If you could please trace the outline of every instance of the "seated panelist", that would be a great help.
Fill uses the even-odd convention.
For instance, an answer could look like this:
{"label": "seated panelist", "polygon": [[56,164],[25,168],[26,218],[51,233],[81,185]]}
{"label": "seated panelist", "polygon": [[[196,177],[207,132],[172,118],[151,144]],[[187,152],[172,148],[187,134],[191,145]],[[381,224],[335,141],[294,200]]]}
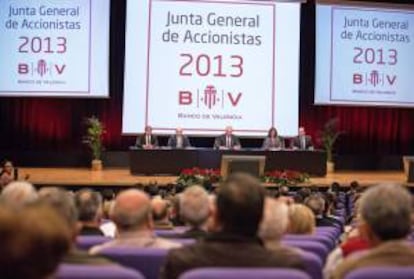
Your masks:
{"label": "seated panelist", "polygon": [[314,148],[311,136],[307,135],[304,127],[299,127],[298,132],[298,136],[294,137],[291,142],[291,145],[292,149],[299,150],[314,150]]}
{"label": "seated panelist", "polygon": [[233,134],[233,130],[231,126],[227,126],[225,130],[225,133],[215,138],[214,147],[216,149],[233,149],[237,150],[241,148],[241,146],[239,138]]}
{"label": "seated panelist", "polygon": [[158,147],[159,145],[157,136],[152,134],[152,127],[150,126],[146,126],[145,129],[145,133],[137,137],[135,145],[136,146],[143,149],[153,149]]}
{"label": "seated panelist", "polygon": [[168,147],[175,148],[186,148],[191,147],[190,141],[189,141],[188,137],[183,134],[183,130],[181,128],[177,128],[175,134],[170,136],[168,140]]}
{"label": "seated panelist", "polygon": [[279,136],[276,128],[272,127],[271,127],[268,132],[268,133],[267,137],[263,140],[262,148],[268,150],[276,149],[280,149],[284,148],[284,139]]}

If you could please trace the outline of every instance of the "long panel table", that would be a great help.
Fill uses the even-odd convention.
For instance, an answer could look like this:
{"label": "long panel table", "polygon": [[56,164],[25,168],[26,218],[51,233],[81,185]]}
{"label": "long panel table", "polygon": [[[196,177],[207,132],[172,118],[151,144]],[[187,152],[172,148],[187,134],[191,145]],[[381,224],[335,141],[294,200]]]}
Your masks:
{"label": "long panel table", "polygon": [[203,149],[162,149],[144,150],[140,149],[130,150],[130,168],[131,174],[138,175],[158,175],[163,174],[178,175],[182,169],[195,167],[220,169],[222,155],[262,155],[266,156],[265,171],[276,170],[294,170],[307,173],[314,176],[326,176],[326,153],[322,151],[299,151],[285,150],[275,151],[253,150],[225,150]]}

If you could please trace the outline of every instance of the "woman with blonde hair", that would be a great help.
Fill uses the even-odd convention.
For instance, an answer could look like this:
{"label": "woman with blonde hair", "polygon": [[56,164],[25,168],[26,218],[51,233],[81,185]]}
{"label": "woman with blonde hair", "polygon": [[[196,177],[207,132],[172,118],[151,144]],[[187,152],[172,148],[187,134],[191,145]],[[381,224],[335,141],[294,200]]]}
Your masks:
{"label": "woman with blonde hair", "polygon": [[314,213],[306,206],[301,204],[292,204],[289,208],[288,215],[289,213],[289,224],[287,230],[287,234],[313,234],[316,226]]}

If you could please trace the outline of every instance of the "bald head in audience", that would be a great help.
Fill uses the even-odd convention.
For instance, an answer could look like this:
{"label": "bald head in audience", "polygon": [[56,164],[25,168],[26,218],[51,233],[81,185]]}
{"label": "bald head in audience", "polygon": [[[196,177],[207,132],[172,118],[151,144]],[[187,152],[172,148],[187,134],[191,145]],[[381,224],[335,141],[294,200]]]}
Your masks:
{"label": "bald head in audience", "polygon": [[167,226],[172,228],[172,226],[169,220],[169,203],[165,200],[161,198],[155,198],[151,200],[152,216],[156,228],[158,224],[161,226]]}
{"label": "bald head in audience", "polygon": [[35,188],[29,182],[23,181],[16,181],[8,184],[3,190],[0,197],[0,201],[4,204],[15,208],[19,208],[26,205],[36,201],[38,195]]}
{"label": "bald head in audience", "polygon": [[120,193],[115,200],[112,215],[113,220],[118,228],[119,233],[127,231],[144,230],[153,228],[153,224],[151,212],[151,202],[147,194],[141,191],[132,189],[131,190],[127,190]]}

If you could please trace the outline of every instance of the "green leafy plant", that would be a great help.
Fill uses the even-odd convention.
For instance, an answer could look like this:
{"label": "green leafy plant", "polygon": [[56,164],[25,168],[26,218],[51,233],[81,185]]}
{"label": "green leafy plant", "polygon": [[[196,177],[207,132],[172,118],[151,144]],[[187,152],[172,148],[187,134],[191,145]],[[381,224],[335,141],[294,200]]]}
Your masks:
{"label": "green leafy plant", "polygon": [[91,149],[92,155],[94,160],[100,160],[101,158],[102,152],[104,149],[102,141],[103,139],[103,134],[105,133],[105,129],[103,124],[97,117],[93,116],[85,119],[86,129],[86,134],[83,139],[83,143],[84,143]]}
{"label": "green leafy plant", "polygon": [[297,171],[287,170],[272,170],[274,171],[269,171],[265,173],[264,174],[261,178],[262,183],[270,183],[275,184],[279,186],[290,186],[297,185],[297,184],[309,182],[309,175],[306,173],[302,173]]}
{"label": "green leafy plant", "polygon": [[333,118],[328,120],[325,124],[323,128],[320,132],[320,140],[324,150],[326,151],[327,157],[327,161],[329,162],[333,162],[333,152],[334,146],[338,138],[343,132],[339,130],[338,125],[339,127],[339,119],[337,118]]}
{"label": "green leafy plant", "polygon": [[178,184],[180,184],[186,187],[194,185],[200,185],[204,186],[209,185],[220,182],[222,179],[219,169],[204,169],[196,167],[192,167],[194,168],[183,169],[180,174],[176,182]]}

